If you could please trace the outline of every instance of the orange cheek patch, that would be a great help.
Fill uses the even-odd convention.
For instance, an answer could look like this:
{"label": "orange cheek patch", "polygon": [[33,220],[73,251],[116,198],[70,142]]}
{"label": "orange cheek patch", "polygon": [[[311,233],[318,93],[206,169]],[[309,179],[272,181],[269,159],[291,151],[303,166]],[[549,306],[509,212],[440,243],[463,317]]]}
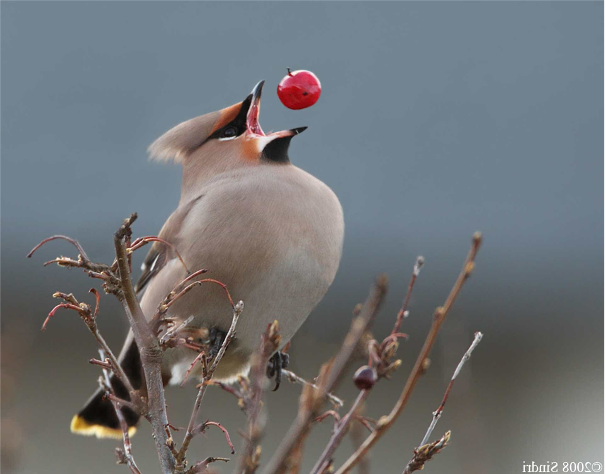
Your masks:
{"label": "orange cheek patch", "polygon": [[259,146],[256,139],[252,138],[253,139],[248,139],[243,141],[242,148],[242,157],[247,161],[258,161],[260,156]]}
{"label": "orange cheek patch", "polygon": [[220,129],[235,119],[240,111],[242,103],[238,103],[223,109],[218,113],[220,114],[218,119],[215,123],[209,135]]}

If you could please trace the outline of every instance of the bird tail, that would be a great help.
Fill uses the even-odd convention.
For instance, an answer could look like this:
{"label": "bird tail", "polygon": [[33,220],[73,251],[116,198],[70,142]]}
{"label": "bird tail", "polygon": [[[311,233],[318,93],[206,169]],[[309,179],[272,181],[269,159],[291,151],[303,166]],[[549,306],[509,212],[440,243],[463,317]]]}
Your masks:
{"label": "bird tail", "polygon": [[[104,392],[99,388],[85,404],[81,411],[72,418],[70,428],[72,433],[87,436],[95,436],[99,438],[122,438],[122,431],[114,407],[110,400],[104,397]],[[138,350],[135,342],[133,340],[121,361],[121,366],[135,389],[140,389],[142,382],[142,367]],[[129,435],[134,435],[139,418],[139,415],[129,408],[123,406],[121,410],[127,423]],[[110,382],[116,396],[129,401],[129,393],[123,383],[116,377],[111,375]]]}

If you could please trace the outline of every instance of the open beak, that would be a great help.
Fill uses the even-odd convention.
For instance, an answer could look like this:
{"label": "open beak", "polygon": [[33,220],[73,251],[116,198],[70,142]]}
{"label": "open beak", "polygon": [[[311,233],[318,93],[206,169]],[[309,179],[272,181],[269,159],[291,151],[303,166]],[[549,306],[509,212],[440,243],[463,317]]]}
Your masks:
{"label": "open beak", "polygon": [[265,82],[263,79],[254,87],[250,95],[251,100],[246,119],[246,125],[248,134],[255,136],[264,137],[266,136],[276,138],[291,137],[303,132],[308,127],[299,127],[294,129],[281,131],[265,135],[259,122],[260,106],[260,102],[262,94],[262,90]]}
{"label": "open beak", "polygon": [[250,134],[255,135],[265,136],[265,135],[259,123],[260,103],[262,92],[263,86],[265,82],[264,80],[258,83],[253,89],[251,93],[251,101],[247,115],[246,122],[247,129]]}

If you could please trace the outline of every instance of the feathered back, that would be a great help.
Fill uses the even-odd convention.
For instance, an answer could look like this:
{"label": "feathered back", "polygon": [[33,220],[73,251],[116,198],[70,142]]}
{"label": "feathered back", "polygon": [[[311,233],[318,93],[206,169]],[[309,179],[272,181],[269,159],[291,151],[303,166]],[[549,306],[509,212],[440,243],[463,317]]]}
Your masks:
{"label": "feathered back", "polygon": [[230,122],[234,120],[240,110],[242,103],[240,102],[227,108],[200,116],[181,123],[164,134],[154,141],[148,148],[148,152],[151,158],[161,161],[170,161],[181,162],[192,152],[205,142],[210,135]]}

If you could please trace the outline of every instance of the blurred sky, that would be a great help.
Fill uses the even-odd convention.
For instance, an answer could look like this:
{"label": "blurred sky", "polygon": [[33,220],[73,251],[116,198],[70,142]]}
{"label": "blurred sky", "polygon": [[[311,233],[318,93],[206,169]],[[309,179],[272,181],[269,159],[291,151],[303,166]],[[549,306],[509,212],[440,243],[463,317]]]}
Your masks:
{"label": "blurred sky", "polygon": [[[73,315],[58,316],[44,335],[37,332],[57,289],[83,295],[92,283],[77,272],[39,266],[59,254],[74,254],[68,244],[54,243],[29,262],[24,256],[40,239],[59,232],[79,239],[92,259],[112,260],[112,233],[130,212],[137,211],[136,235],[155,234],[179,201],[180,167],[147,162],[146,147],[160,134],[182,121],[242,100],[258,80],[266,79],[261,122],[266,131],[309,125],[309,129],[291,143],[291,161],[329,184],[344,204],[346,237],[342,264],[332,289],[293,341],[293,365],[301,374],[311,378],[348,329],[352,305],[364,298],[375,275],[388,272],[393,287],[377,326],[377,335],[391,326],[417,254],[427,259],[405,328],[412,338],[402,349],[404,369],[371,403],[376,417],[388,411],[425,336],[433,309],[443,301],[466,253],[472,231],[483,230],[485,241],[475,273],[446,325],[435,352],[435,368],[422,381],[409,410],[392,435],[378,445],[373,472],[401,472],[414,446],[421,438],[455,365],[478,329],[486,335],[455,391],[437,431],[453,428],[453,445],[427,466],[427,472],[522,472],[522,461],[603,461],[603,2],[254,3],[134,2],[1,2],[2,326],[14,344],[3,344],[3,374],[12,374],[9,398],[3,392],[3,411],[18,425],[26,447],[13,468],[22,473],[81,472],[61,464],[68,457],[91,473],[124,472],[126,468],[113,466],[112,445],[69,435],[68,421],[94,388],[97,372],[85,362],[96,354],[93,341]],[[322,81],[323,93],[317,105],[301,112],[283,108],[273,91],[288,68],[313,70]],[[267,450],[281,438],[295,412],[297,387],[270,395],[269,408],[274,409]],[[124,326],[115,303],[104,297],[104,321],[108,339],[119,346]],[[232,401],[215,394],[207,401],[233,431],[244,423]],[[191,389],[171,391],[184,422],[194,395]],[[309,468],[329,433],[326,426],[310,442]],[[135,440],[135,449],[150,454],[151,442],[145,434]],[[226,455],[218,437],[210,435],[214,455]],[[155,459],[144,455],[139,464],[154,473]],[[312,355],[304,350],[312,343],[318,348]]]}

